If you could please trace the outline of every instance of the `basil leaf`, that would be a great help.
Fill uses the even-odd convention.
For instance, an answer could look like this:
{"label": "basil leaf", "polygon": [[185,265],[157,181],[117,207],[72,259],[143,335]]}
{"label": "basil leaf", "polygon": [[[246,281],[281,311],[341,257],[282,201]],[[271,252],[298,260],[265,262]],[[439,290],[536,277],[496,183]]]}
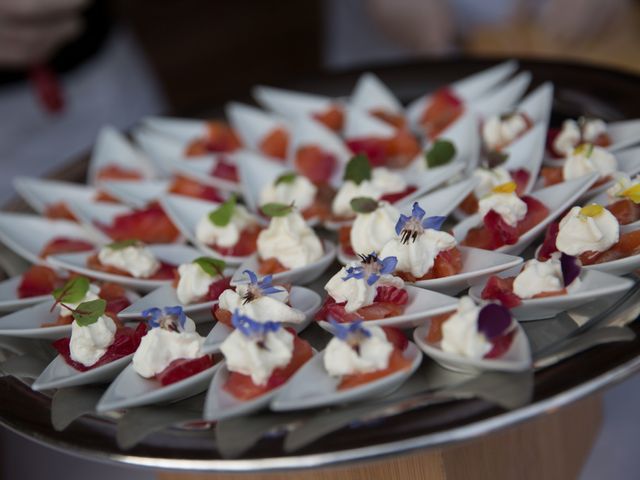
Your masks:
{"label": "basil leaf", "polygon": [[196,264],[202,268],[202,270],[210,276],[214,277],[219,275],[223,275],[223,272],[226,267],[226,263],[222,260],[209,257],[199,257],[192,262]]}
{"label": "basil leaf", "polygon": [[107,302],[103,299],[98,299],[87,302],[83,302],[72,312],[72,316],[79,326],[87,326],[97,322],[100,316],[104,316]]}
{"label": "basil leaf", "polygon": [[260,207],[263,214],[269,217],[282,217],[286,216],[293,211],[293,205],[287,205],[279,203],[268,203]]}
{"label": "basil leaf", "polygon": [[496,150],[492,150],[487,153],[486,158],[486,163],[488,168],[491,169],[495,168],[501,165],[507,161],[509,154],[505,152],[501,152]]}
{"label": "basil leaf", "polygon": [[71,304],[80,302],[86,295],[90,287],[90,281],[85,277],[74,277],[67,282],[63,287],[55,289],[52,294],[57,303]]}
{"label": "basil leaf", "polygon": [[350,204],[353,211],[357,213],[370,213],[374,211],[378,208],[378,201],[375,200],[369,197],[356,197],[351,200]]}
{"label": "basil leaf", "polygon": [[209,213],[209,218],[212,223],[217,226],[222,227],[227,226],[230,222],[234,212],[237,201],[235,195],[231,195],[229,199],[223,203],[216,209]]}
{"label": "basil leaf", "polygon": [[106,245],[106,247],[107,247],[113,250],[121,250],[131,246],[136,246],[142,243],[138,240],[134,239],[128,239],[126,240],[117,241]]}
{"label": "basil leaf", "polygon": [[358,185],[365,180],[370,180],[372,175],[372,170],[370,162],[368,158],[365,154],[360,154],[355,156],[348,162],[345,170],[344,179],[352,181]]}
{"label": "basil leaf", "polygon": [[450,140],[438,139],[433,144],[429,150],[425,155],[426,161],[428,168],[432,168],[448,164],[454,157],[456,153],[456,149],[454,145]]}
{"label": "basil leaf", "polygon": [[294,182],[297,176],[298,175],[294,172],[289,172],[282,174],[275,179],[275,184],[276,186],[280,184],[290,184]]}

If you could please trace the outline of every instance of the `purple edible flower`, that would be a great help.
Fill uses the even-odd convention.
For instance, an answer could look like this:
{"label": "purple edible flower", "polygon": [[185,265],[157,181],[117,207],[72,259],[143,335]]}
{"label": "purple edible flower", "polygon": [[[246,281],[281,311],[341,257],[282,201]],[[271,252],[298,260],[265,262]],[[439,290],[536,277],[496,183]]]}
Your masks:
{"label": "purple edible flower", "polygon": [[562,253],[560,257],[561,270],[562,272],[564,286],[567,287],[579,277],[581,270],[581,264],[578,258],[574,256],[569,255]]}
{"label": "purple edible flower", "polygon": [[163,328],[167,330],[179,332],[184,331],[186,316],[181,306],[168,306],[163,309],[155,307],[144,310],[141,314],[143,317],[147,319],[150,328]]}
{"label": "purple edible flower", "polygon": [[263,322],[258,322],[245,315],[240,314],[239,310],[237,308],[232,315],[232,323],[234,327],[247,337],[252,339],[263,340],[266,335],[271,332],[275,332],[279,330],[281,326],[280,323],[271,321]]}
{"label": "purple edible flower", "polygon": [[509,309],[499,304],[494,303],[490,303],[480,309],[477,324],[479,332],[483,333],[489,340],[500,336],[506,333],[512,326],[512,318]]}
{"label": "purple edible flower", "polygon": [[272,285],[273,275],[264,276],[260,281],[254,271],[244,270],[244,273],[249,277],[250,281],[247,292],[243,299],[245,304],[254,300],[262,296],[274,294],[284,291]]}
{"label": "purple edible flower", "polygon": [[346,325],[344,325],[332,319],[329,320],[332,327],[333,334],[339,339],[350,344],[358,343],[364,339],[371,337],[371,332],[362,326],[363,322],[362,319]]}
{"label": "purple edible flower", "polygon": [[375,252],[368,255],[360,255],[361,265],[354,267],[348,267],[346,271],[347,275],[341,280],[346,281],[352,278],[359,279],[366,279],[368,285],[373,286],[383,274],[390,274],[395,270],[397,263],[397,257],[391,256],[381,260]]}
{"label": "purple edible flower", "polygon": [[426,213],[424,209],[421,208],[418,202],[414,202],[411,216],[401,214],[396,224],[395,228],[396,234],[401,237],[402,243],[407,244],[410,240],[415,241],[419,235],[423,233],[425,229],[439,230],[447,217],[441,216],[433,216],[424,218]]}

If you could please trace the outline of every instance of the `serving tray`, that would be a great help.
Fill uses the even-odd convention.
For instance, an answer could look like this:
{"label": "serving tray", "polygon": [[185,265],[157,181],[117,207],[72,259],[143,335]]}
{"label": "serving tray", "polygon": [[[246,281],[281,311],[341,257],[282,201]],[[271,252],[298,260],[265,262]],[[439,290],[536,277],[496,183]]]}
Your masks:
{"label": "serving tray", "polygon": [[[432,448],[477,437],[551,411],[620,381],[640,369],[640,325],[632,324],[618,336],[623,341],[595,347],[537,372],[500,377],[488,376],[478,379],[487,386],[497,385],[504,398],[493,398],[489,395],[452,401],[434,399],[434,404],[387,418],[351,423],[350,418],[361,418],[370,406],[364,405],[307,412],[282,414],[264,413],[211,426],[199,421],[204,394],[172,405],[133,409],[121,418],[81,414],[92,409],[104,388],[88,387],[58,391],[52,401],[52,392],[36,393],[24,382],[11,376],[0,377],[0,423],[16,432],[57,449],[82,457],[161,468],[218,471],[254,471],[310,467],[375,458],[421,449]],[[559,119],[587,114],[611,121],[640,117],[640,78],[629,74],[581,65],[523,60],[520,68],[532,71],[535,86],[545,81],[553,81],[556,88],[552,124],[559,124]],[[495,64],[497,59],[457,59],[387,66],[372,69],[405,101],[433,88]],[[292,83],[288,87],[338,96],[347,94],[362,70],[324,75]],[[416,392],[434,380],[457,383],[466,380],[449,375],[426,358],[423,366],[411,383],[395,394],[395,398],[415,398]],[[86,157],[71,163],[52,177],[82,181],[86,172]],[[555,319],[534,323],[529,332],[534,342],[534,351],[543,347],[546,331],[559,326]],[[5,208],[19,211],[27,209],[21,201],[13,201]],[[484,387],[470,385],[471,392],[481,395]],[[203,112],[209,115],[220,115],[222,108]],[[27,371],[34,366],[26,364],[15,367]],[[322,334],[317,328],[309,333],[312,337]],[[628,303],[638,303],[635,295]]]}

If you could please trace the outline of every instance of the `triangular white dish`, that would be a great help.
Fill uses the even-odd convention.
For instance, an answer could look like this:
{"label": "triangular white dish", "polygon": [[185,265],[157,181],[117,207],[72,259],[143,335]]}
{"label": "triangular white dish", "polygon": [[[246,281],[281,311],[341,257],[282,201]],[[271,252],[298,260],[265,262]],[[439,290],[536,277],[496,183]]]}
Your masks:
{"label": "triangular white dish", "polygon": [[261,85],[253,86],[252,93],[257,102],[265,108],[272,111],[281,116],[291,120],[297,120],[309,117],[316,113],[321,113],[336,103],[334,99],[326,96],[289,90]]}
{"label": "triangular white dish", "polygon": [[97,191],[95,188],[81,184],[37,178],[17,176],[13,179],[12,183],[14,188],[18,193],[37,213],[44,214],[47,208],[53,204],[64,202],[68,204],[74,204],[85,203],[95,201]]}
{"label": "triangular white dish", "polygon": [[[48,339],[55,340],[70,335],[71,329],[71,324],[65,325],[46,327],[42,327],[42,323],[48,323],[55,322],[59,314],[59,309],[56,308],[51,311],[54,302],[50,295],[48,298],[37,304],[21,310],[16,311],[0,318],[0,336],[5,336],[38,339]],[[131,303],[139,299],[139,295],[131,291],[127,291],[126,294]]]}
{"label": "triangular white dish", "polygon": [[15,276],[0,282],[0,312],[11,312],[19,310],[39,303],[50,298],[50,295],[40,295],[32,297],[19,298],[17,294],[18,288],[22,280],[22,276]]}
{"label": "triangular white dish", "polygon": [[364,110],[361,110],[354,107],[348,107],[345,112],[345,123],[343,133],[345,140],[368,138],[379,138],[384,139],[393,137],[397,130],[388,123],[381,120]]}
{"label": "triangular white dish", "polygon": [[[274,283],[289,283],[299,285],[306,285],[311,283],[319,277],[331,264],[334,260],[336,255],[336,248],[335,244],[327,240],[323,240],[324,255],[317,261],[304,267],[297,268],[283,272],[273,274],[273,279]],[[245,260],[238,268],[232,279],[232,286],[246,281],[242,272],[248,270],[259,272],[259,265],[258,254],[256,253]]]}
{"label": "triangular white dish", "polygon": [[91,202],[87,203],[69,205],[69,208],[81,225],[102,243],[108,243],[113,240],[97,226],[97,223],[109,226],[111,225],[116,216],[126,214],[133,213],[132,209],[124,205],[111,203],[99,202]]}
{"label": "triangular white dish", "polygon": [[137,182],[111,180],[113,181],[105,181],[101,183],[101,189],[124,204],[132,208],[144,208],[150,203],[157,200],[166,193],[169,183],[167,180],[153,180]]}
{"label": "triangular white dish", "polygon": [[450,295],[455,295],[468,287],[484,281],[491,275],[518,265],[524,260],[520,257],[510,255],[496,251],[492,251],[484,250],[468,247],[459,246],[462,260],[462,269],[460,273],[446,277],[426,280],[420,280],[414,283],[416,286],[443,293]]}
{"label": "triangular white dish", "polygon": [[64,358],[60,355],[56,356],[53,360],[34,382],[30,387],[35,391],[65,388],[87,385],[100,384],[107,383],[114,379],[131,361],[133,354],[131,354],[106,364],[88,370],[83,372],[79,371],[67,364]]}
{"label": "triangular white dish", "polygon": [[[181,160],[186,160],[187,158],[185,154],[186,142],[179,139],[174,136],[143,126],[134,129],[132,133],[133,138],[140,147],[149,157],[153,163],[165,176],[171,173],[163,163],[166,159]],[[209,158],[214,155],[204,155],[203,157]]]}
{"label": "triangular white dish", "polygon": [[498,86],[475,100],[469,101],[469,108],[483,118],[509,110],[517,103],[528,87],[531,80],[531,74],[528,72],[521,72],[508,81]]}
{"label": "triangular white dish", "polygon": [[[56,255],[50,257],[50,262],[53,266],[61,268],[100,280],[114,282],[141,291],[148,292],[164,285],[171,284],[173,279],[162,280],[144,279],[110,273],[92,269],[87,266],[87,260],[90,256],[95,254],[95,251],[86,252]],[[157,244],[147,246],[158,260],[177,266],[183,263],[191,262],[203,254],[195,249],[186,245],[174,244]]]}
{"label": "triangular white dish", "polygon": [[[638,254],[616,260],[590,265],[584,265],[582,269],[589,270],[596,270],[614,275],[626,275],[631,273],[640,268],[640,254]],[[627,225],[621,227],[621,233],[635,231],[640,229],[640,225]]]}
{"label": "triangular white dish", "polygon": [[[452,90],[454,94],[464,101],[468,102],[476,99],[498,85],[503,83],[512,74],[518,69],[518,62],[511,60],[474,74],[450,84],[448,88]],[[411,102],[407,108],[407,114],[410,121],[411,125],[415,126],[419,124],[419,119],[430,99],[430,95],[427,94]]]}
{"label": "triangular white dish", "polygon": [[545,82],[532,91],[523,98],[515,108],[515,111],[519,111],[525,113],[534,123],[543,125],[546,133],[550,119],[553,103],[554,87],[551,82]]}
{"label": "triangular white dish", "polygon": [[[559,313],[605,297],[614,296],[627,290],[633,286],[633,280],[620,277],[595,270],[582,270],[580,277],[580,285],[576,288],[563,295],[529,299],[523,299],[520,306],[511,309],[512,316],[520,321],[537,320],[552,317]],[[472,287],[469,291],[469,295],[478,302],[482,302],[481,295],[486,283]],[[520,267],[497,274],[501,277],[508,277],[517,275],[521,271]]]}
{"label": "triangular white dish", "polygon": [[45,245],[55,238],[62,237],[82,240],[96,244],[98,239],[77,223],[65,220],[52,220],[35,215],[0,212],[0,241],[17,254],[32,263],[47,263],[39,255]]}
{"label": "triangular white dish", "polygon": [[146,117],[142,119],[142,125],[152,131],[158,134],[180,142],[183,146],[192,141],[202,137],[206,136],[208,132],[206,120],[154,116],[152,117]]}
{"label": "triangular white dish", "polygon": [[261,143],[267,135],[278,129],[284,129],[288,132],[289,128],[285,120],[281,119],[275,115],[245,104],[236,102],[230,102],[226,107],[225,111],[230,122],[234,129],[241,138],[244,147],[250,150],[259,152]]}
{"label": "triangular white dish", "polygon": [[202,217],[217,208],[218,204],[207,201],[179,195],[168,195],[161,200],[161,204],[172,221],[185,237],[199,249],[210,256],[223,259],[228,265],[237,265],[243,262],[247,257],[224,256],[198,240],[196,236],[196,231],[197,225]]}
{"label": "triangular white dish", "polygon": [[516,333],[509,350],[502,357],[493,359],[473,359],[447,352],[442,351],[439,346],[428,343],[426,339],[429,329],[429,324],[417,328],[414,332],[414,341],[426,355],[434,360],[444,367],[448,369],[460,372],[477,374],[487,371],[504,371],[509,372],[524,371],[531,368],[531,353],[529,343],[525,333],[521,326],[515,322]]}
{"label": "triangular white dish", "polygon": [[316,121],[304,119],[300,119],[293,124],[291,139],[289,147],[288,163],[291,168],[295,169],[295,155],[299,148],[306,146],[316,146],[321,148],[322,150],[335,156],[337,165],[331,179],[332,185],[336,186],[341,183],[344,168],[351,157],[352,153],[339,136],[323,125]]}
{"label": "triangular white dish", "polygon": [[[455,145],[456,153],[451,162],[462,162],[466,165],[465,170],[468,173],[474,170],[478,164],[480,155],[481,141],[479,130],[479,123],[477,117],[473,112],[467,111],[455,122],[438,135],[438,139],[451,141]],[[424,163],[424,153],[421,153],[419,160]]]}
{"label": "triangular white dish", "polygon": [[[384,327],[393,327],[403,329],[411,328],[423,323],[425,319],[434,316],[453,311],[457,308],[458,299],[444,294],[410,285],[404,287],[407,292],[409,299],[403,314],[393,317],[377,320],[365,320],[364,325]],[[331,325],[327,319],[322,319],[319,323],[321,327],[328,331],[331,331]]]}
{"label": "triangular white dish", "polygon": [[415,371],[421,363],[422,355],[418,348],[410,341],[402,356],[411,361],[410,367],[362,385],[344,390],[339,390],[340,379],[329,375],[325,370],[323,362],[324,352],[317,354],[299,370],[284,386],[278,393],[271,403],[271,410],[278,411],[299,410],[348,403],[380,397],[390,394],[402,385]]}
{"label": "triangular white dish", "polygon": [[[595,181],[598,175],[592,174],[535,191],[529,194],[544,204],[549,210],[548,216],[541,222],[520,237],[514,245],[505,245],[495,250],[498,252],[519,254],[544,231],[549,223],[559,216],[576,202],[589,188]],[[458,242],[462,242],[470,229],[482,225],[482,219],[479,213],[470,216],[455,226],[452,232]]]}
{"label": "triangular white dish", "polygon": [[145,179],[154,178],[156,173],[149,159],[130,142],[125,136],[112,126],[105,126],[100,131],[89,162],[88,173],[88,180],[89,184],[95,184],[97,175],[102,168],[115,164],[124,168],[139,171]]}
{"label": "triangular white dish", "polygon": [[361,75],[358,80],[350,97],[349,102],[351,106],[364,111],[369,112],[373,110],[378,110],[398,114],[402,114],[404,110],[401,103],[394,94],[382,81],[378,76],[370,72],[366,72]]}
{"label": "triangular white dish", "polygon": [[146,379],[140,376],[133,368],[131,363],[115,378],[96,406],[97,413],[102,413],[127,408],[160,403],[170,403],[196,395],[205,391],[217,369],[221,366],[222,362],[218,362],[210,368],[185,379],[163,387],[158,380],[152,379]]}

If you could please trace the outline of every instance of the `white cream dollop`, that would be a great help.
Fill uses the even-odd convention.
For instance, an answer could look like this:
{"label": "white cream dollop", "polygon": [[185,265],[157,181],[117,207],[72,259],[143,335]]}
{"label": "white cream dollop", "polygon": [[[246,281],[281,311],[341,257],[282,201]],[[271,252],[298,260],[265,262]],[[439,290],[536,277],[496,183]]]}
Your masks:
{"label": "white cream dollop", "polygon": [[250,301],[245,301],[246,295],[250,287],[246,284],[240,284],[236,286],[236,290],[230,289],[223,291],[219,298],[219,308],[233,312],[237,309],[240,314],[247,316],[258,322],[263,323],[269,321],[284,323],[297,324],[302,323],[305,319],[304,313],[288,305],[289,293],[284,287],[275,287],[280,289],[280,292],[267,295],[262,295]]}
{"label": "white cream dollop", "polygon": [[256,224],[256,219],[243,205],[236,205],[228,225],[222,226],[215,225],[210,219],[208,213],[201,217],[196,226],[196,236],[197,240],[207,245],[216,245],[222,247],[229,248],[235,246],[239,241],[244,229]]}
{"label": "white cream dollop", "polygon": [[273,182],[267,185],[260,194],[260,205],[271,203],[278,203],[288,205],[293,203],[298,208],[303,211],[313,204],[317,193],[317,187],[303,175],[296,175],[292,182],[281,182],[277,184]]}
{"label": "white cream dollop", "polygon": [[607,125],[603,120],[594,118],[582,118],[582,137],[583,141],[588,142],[594,142],[602,135],[607,133]]}
{"label": "white cream dollop", "polygon": [[285,267],[289,269],[304,267],[320,259],[323,254],[323,247],[320,240],[312,228],[307,225],[303,217],[295,210],[285,216],[272,218],[268,227],[260,232],[257,241],[258,254],[262,259],[275,258]]}
{"label": "white cream dollop", "polygon": [[[521,271],[515,278],[513,284],[513,290],[516,295],[522,299],[529,299],[541,293],[562,291],[565,288],[559,256],[557,253],[546,261],[541,261],[534,259],[527,261]],[[576,289],[581,282],[578,276],[567,288]]]}
{"label": "white cream dollop", "polygon": [[274,370],[288,365],[293,355],[294,343],[294,336],[284,328],[280,328],[276,331],[267,333],[259,344],[255,339],[248,338],[239,330],[234,330],[221,345],[221,351],[225,358],[228,371],[250,376],[252,381],[256,385],[265,385]]}
{"label": "white cream dollop", "polygon": [[365,279],[350,278],[347,280],[343,280],[347,275],[347,269],[350,267],[359,267],[361,264],[357,262],[353,262],[348,265],[340,269],[327,283],[324,288],[333,299],[338,303],[346,302],[345,309],[348,312],[353,312],[361,308],[372,304],[376,296],[378,286],[393,286],[399,288],[404,288],[404,282],[401,278],[388,274],[383,274],[374,285],[369,285]]}
{"label": "white cream dollop", "polygon": [[[99,299],[100,286],[95,285],[91,284],[88,290],[83,299],[76,303],[65,303],[58,306],[59,312],[60,317],[67,317],[72,315],[71,310],[75,309],[82,303],[91,301]],[[68,308],[63,307],[64,304]]]}
{"label": "white cream dollop", "polygon": [[558,234],[556,240],[556,249],[569,255],[577,256],[588,251],[602,252],[607,250],[619,241],[619,224],[616,218],[607,209],[603,209],[600,214],[592,217],[581,214],[581,208],[576,206],[571,209],[560,222]]}
{"label": "white cream dollop", "polygon": [[176,289],[177,297],[181,304],[186,305],[201,301],[208,293],[210,285],[221,278],[220,275],[212,276],[203,270],[201,266],[195,263],[186,263],[178,266],[179,279]]}
{"label": "white cream dollop", "polygon": [[383,330],[376,326],[365,327],[370,332],[370,336],[361,340],[358,345],[358,351],[344,341],[336,337],[330,340],[325,350],[323,360],[324,366],[328,374],[335,377],[360,373],[368,373],[386,369],[389,364],[389,359],[393,350],[393,346],[388,340]]}
{"label": "white cream dollop", "polygon": [[384,246],[379,254],[382,259],[391,256],[397,257],[397,263],[396,270],[410,273],[417,278],[421,278],[429,272],[433,266],[436,257],[443,251],[449,250],[456,246],[457,242],[453,236],[445,232],[431,229],[426,229],[424,232],[418,235],[415,240],[409,239],[407,243],[403,243],[402,239],[397,235]]}
{"label": "white cream dollop", "polygon": [[622,193],[634,186],[640,183],[640,175],[632,179],[629,175],[621,172],[616,174],[615,183],[611,187],[607,189],[607,195],[610,203],[615,202],[623,198]]}
{"label": "white cream dollop", "polygon": [[568,180],[578,178],[597,171],[601,178],[614,174],[617,168],[617,161],[614,155],[600,147],[583,144],[572,150],[567,156],[563,168],[563,176],[564,180]]}
{"label": "white cream dollop", "polygon": [[483,198],[484,197],[492,192],[493,188],[512,181],[512,177],[508,170],[501,166],[491,169],[478,168],[473,172],[473,176],[478,182],[474,190],[474,194],[477,199]]}
{"label": "white cream dollop", "polygon": [[108,246],[102,247],[98,254],[98,258],[101,264],[107,266],[111,266],[127,272],[135,278],[148,278],[157,272],[160,267],[160,263],[155,257],[148,247],[141,245],[133,245],[118,249],[115,249]]}
{"label": "white cream dollop", "polygon": [[483,123],[482,134],[484,143],[488,150],[498,150],[508,145],[528,129],[528,123],[522,113],[515,113],[514,114],[505,116],[495,115],[490,117]]}
{"label": "white cream dollop", "polygon": [[460,299],[457,310],[442,324],[442,333],[441,348],[444,352],[451,353],[474,359],[481,359],[492,350],[492,344],[483,333],[478,331],[478,315],[481,308],[475,304],[470,297],[465,296]]}
{"label": "white cream dollop", "polygon": [[563,123],[560,131],[554,140],[553,145],[553,149],[560,154],[567,155],[581,142],[581,131],[579,125],[575,120],[567,119]]}
{"label": "white cream dollop", "polygon": [[482,219],[491,210],[495,211],[509,226],[516,226],[526,216],[527,210],[527,204],[513,192],[511,193],[493,193],[480,199],[479,204],[479,212]]}
{"label": "white cream dollop", "polygon": [[90,367],[100,360],[114,340],[117,327],[114,321],[106,315],[101,315],[96,322],[86,326],[79,326],[75,320],[72,323],[72,329],[70,342],[69,346],[71,359],[87,367]]}
{"label": "white cream dollop", "polygon": [[397,193],[403,191],[407,188],[407,184],[403,177],[383,167],[372,168],[371,180],[363,180],[359,185],[350,180],[344,182],[336,194],[332,203],[332,211],[335,215],[345,217],[353,216],[354,213],[350,204],[351,200],[357,197],[368,197],[378,201],[383,196],[387,194]]}
{"label": "white cream dollop", "polygon": [[368,213],[358,213],[351,228],[350,237],[351,245],[356,254],[360,254],[367,255],[373,252],[379,252],[388,241],[395,237],[395,225],[400,215],[399,211],[387,202],[381,202],[375,211]]}
{"label": "white cream dollop", "polygon": [[142,339],[140,344],[133,357],[132,365],[134,370],[141,376],[145,378],[151,378],[165,370],[174,360],[183,359],[195,359],[203,356],[202,347],[205,339],[195,331],[195,323],[187,316],[184,327],[184,331],[180,332],[161,328],[152,328]]}

